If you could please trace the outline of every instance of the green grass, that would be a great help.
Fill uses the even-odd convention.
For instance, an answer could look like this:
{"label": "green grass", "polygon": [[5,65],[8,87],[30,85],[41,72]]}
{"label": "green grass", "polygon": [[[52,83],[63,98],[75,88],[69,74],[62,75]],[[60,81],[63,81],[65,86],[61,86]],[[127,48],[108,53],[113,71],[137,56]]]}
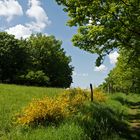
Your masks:
{"label": "green grass", "polygon": [[42,98],[46,96],[54,97],[64,91],[63,90],[63,89],[54,88],[50,88],[32,87],[21,86],[13,85],[8,85],[0,84],[0,138],[1,140],[1,136],[6,135],[10,137],[11,133],[8,133],[14,130],[12,129],[16,129],[13,127],[12,120],[13,116],[18,112],[32,100],[34,99],[32,98]]}
{"label": "green grass", "polygon": [[[13,117],[16,113],[20,112],[22,108],[26,106],[34,98],[42,98],[46,96],[57,98],[57,95],[61,94],[65,89],[51,88],[32,87],[12,85],[0,84],[0,140],[47,140],[45,139],[52,140],[127,140],[132,139],[139,140],[140,138],[137,132],[135,133],[130,129],[129,124],[130,124],[129,119],[131,117],[129,113],[133,111],[131,107],[136,105],[140,112],[140,96],[137,94],[131,94],[127,95],[120,93],[106,95],[108,96],[107,102],[103,103],[93,102],[87,101],[82,108],[79,109],[78,113],[73,116],[74,117],[69,118],[58,125],[50,125],[46,127],[42,126],[35,127],[19,126],[13,124]],[[139,117],[139,114],[135,114]]]}

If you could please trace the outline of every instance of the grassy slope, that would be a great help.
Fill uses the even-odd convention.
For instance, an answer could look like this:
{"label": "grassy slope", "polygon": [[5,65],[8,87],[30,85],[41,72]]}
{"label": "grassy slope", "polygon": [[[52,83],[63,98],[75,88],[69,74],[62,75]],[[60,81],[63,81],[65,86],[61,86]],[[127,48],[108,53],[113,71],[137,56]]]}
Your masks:
{"label": "grassy slope", "polygon": [[[14,114],[18,112],[25,106],[34,98],[42,98],[45,96],[49,96],[54,97],[63,91],[63,89],[48,88],[28,87],[24,86],[8,85],[4,85],[0,84],[0,140],[41,140],[47,140],[45,139],[52,140],[84,140],[88,139],[87,135],[92,139],[102,139],[99,135],[103,135],[105,134],[112,135],[112,137],[106,137],[107,140],[114,140],[129,139],[129,137],[133,137],[130,139],[135,139],[135,140],[140,138],[137,134],[133,133],[138,131],[134,130],[134,127],[131,127],[131,121],[132,115],[135,120],[139,118],[140,106],[140,96],[131,94],[127,96],[123,94],[119,94],[109,95],[106,103],[101,104],[88,102],[79,112],[79,114],[74,118],[62,123],[58,127],[52,126],[48,126],[47,129],[41,126],[34,128],[17,126],[15,127],[12,123],[12,119]],[[136,107],[137,111],[132,109]],[[114,130],[117,131],[117,134],[114,133]],[[90,112],[90,116],[86,115]],[[135,111],[136,114],[131,114]],[[104,135],[103,140],[105,139]]]}
{"label": "grassy slope", "polygon": [[[11,85],[6,85],[0,84],[0,139],[9,139],[10,135],[13,135],[13,134],[9,134],[9,132],[13,131],[17,133],[19,133],[14,130],[12,123],[12,117],[18,112],[34,98],[42,98],[45,96],[49,96],[53,97],[58,94],[62,92],[64,90],[62,89],[50,88],[32,87],[21,86]],[[23,139],[24,135],[21,135]],[[19,134],[15,134],[14,135],[18,135]],[[17,139],[19,139],[18,137]]]}

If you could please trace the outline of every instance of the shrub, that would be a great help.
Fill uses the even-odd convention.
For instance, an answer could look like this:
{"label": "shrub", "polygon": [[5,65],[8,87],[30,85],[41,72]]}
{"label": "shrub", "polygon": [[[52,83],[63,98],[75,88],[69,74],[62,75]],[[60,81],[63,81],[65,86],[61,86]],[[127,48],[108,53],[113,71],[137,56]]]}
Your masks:
{"label": "shrub", "polygon": [[83,90],[79,88],[73,88],[75,89],[66,90],[61,96],[61,98],[66,99],[68,102],[68,106],[71,111],[75,112],[76,110],[74,109],[78,109],[78,107],[82,106],[85,101],[88,100],[89,100],[89,92],[87,90]]}
{"label": "shrub", "polygon": [[[89,95],[90,95],[89,91],[80,89],[81,88],[66,90],[65,92],[56,98],[54,99],[46,97],[47,98],[37,100],[33,100],[22,112],[19,116],[18,114],[17,122],[24,125],[27,124],[27,125],[36,124],[41,124],[45,125],[47,123],[57,123],[72,115],[76,114],[81,108],[84,104],[84,102],[89,100]],[[96,99],[99,101],[105,101],[105,96],[101,94],[100,96],[100,92],[96,92]]]}
{"label": "shrub", "polygon": [[80,107],[87,98],[86,92],[85,92],[80,89],[74,89],[65,92],[60,96],[56,99],[54,99],[46,97],[43,99],[37,100],[33,100],[27,107],[23,109],[22,113],[19,115],[17,115],[17,123],[25,125],[25,124],[29,125],[34,124],[40,124],[53,123],[57,123],[71,115],[77,111],[78,107]]}
{"label": "shrub", "polygon": [[109,107],[108,102],[104,103],[94,102],[86,102],[83,107],[79,110],[78,114],[75,116],[74,121],[83,128],[88,138],[86,139],[97,140],[107,140],[112,138],[112,140],[115,140],[113,139],[114,134],[118,134],[119,135],[125,131],[127,126],[124,121],[123,122],[122,115],[123,115],[121,109],[117,107],[118,108],[112,108],[111,105]]}
{"label": "shrub", "polygon": [[105,93],[103,93],[100,89],[96,88],[94,90],[94,96],[96,101],[101,102],[105,102],[107,99],[107,95],[106,97]]}
{"label": "shrub", "polygon": [[24,84],[31,85],[46,86],[49,84],[49,77],[45,75],[45,73],[44,72],[40,70],[41,71],[30,71],[25,75],[20,76],[20,81],[23,81]]}
{"label": "shrub", "polygon": [[42,124],[44,125],[46,123],[56,123],[63,119],[64,118],[68,115],[68,113],[65,109],[65,108],[67,105],[67,101],[64,101],[64,99],[62,103],[60,99],[53,99],[46,97],[45,98],[41,100],[34,100],[24,109],[23,110],[23,114],[19,115],[17,121],[20,124],[24,124],[22,125],[28,124],[26,125],[38,124]]}

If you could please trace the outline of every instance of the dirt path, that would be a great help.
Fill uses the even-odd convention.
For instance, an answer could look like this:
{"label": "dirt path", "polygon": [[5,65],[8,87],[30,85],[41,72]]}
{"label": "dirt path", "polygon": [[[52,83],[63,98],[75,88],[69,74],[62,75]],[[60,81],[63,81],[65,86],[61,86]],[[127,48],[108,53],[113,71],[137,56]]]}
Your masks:
{"label": "dirt path", "polygon": [[139,102],[137,103],[131,104],[130,107],[130,111],[128,117],[129,126],[131,133],[132,131],[132,136],[134,140],[140,140],[140,103]]}

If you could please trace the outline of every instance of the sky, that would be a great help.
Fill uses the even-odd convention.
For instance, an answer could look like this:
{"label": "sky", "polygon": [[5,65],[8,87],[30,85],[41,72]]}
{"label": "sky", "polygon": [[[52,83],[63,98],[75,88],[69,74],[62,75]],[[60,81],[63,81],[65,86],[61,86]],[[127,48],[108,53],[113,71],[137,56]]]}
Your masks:
{"label": "sky", "polygon": [[5,31],[11,34],[15,35],[16,38],[21,38],[19,37],[27,38],[33,33],[41,32],[42,33],[48,35],[54,35],[57,39],[62,40],[63,43],[62,46],[66,52],[66,55],[71,56],[72,60],[71,64],[74,68],[73,75],[73,82],[70,86],[75,87],[88,88],[90,83],[91,83],[95,86],[97,86],[103,82],[109,72],[115,65],[117,61],[117,57],[120,55],[115,51],[111,52],[105,59],[103,64],[99,67],[95,67],[95,61],[97,57],[97,55],[95,54],[91,54],[73,46],[71,40],[73,35],[77,32],[77,28],[75,27],[70,27],[66,25],[67,22],[69,18],[67,14],[63,11],[63,7],[59,6],[55,1],[56,0],[0,0],[0,31]]}

